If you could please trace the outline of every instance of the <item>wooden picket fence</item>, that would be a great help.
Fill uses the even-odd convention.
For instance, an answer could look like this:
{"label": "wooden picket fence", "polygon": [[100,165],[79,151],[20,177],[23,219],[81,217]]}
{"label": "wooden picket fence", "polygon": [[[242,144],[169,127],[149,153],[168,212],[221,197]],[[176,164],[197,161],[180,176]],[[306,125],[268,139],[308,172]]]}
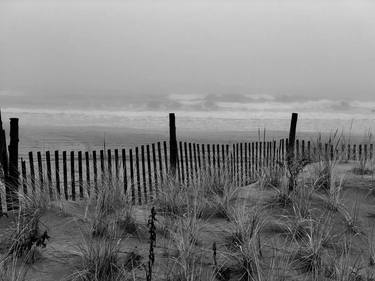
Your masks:
{"label": "wooden picket fence", "polygon": [[[21,183],[23,192],[27,193],[35,191],[48,192],[51,198],[62,198],[66,200],[72,200],[83,199],[99,189],[106,184],[121,184],[125,193],[129,192],[134,204],[141,204],[148,203],[162,187],[162,183],[170,174],[170,145],[166,141],[142,145],[128,149],[112,149],[96,151],[69,151],[54,151],[52,156],[50,151],[34,153],[30,152],[27,160],[21,159]],[[288,139],[270,141],[245,142],[230,144],[202,144],[187,142],[178,142],[177,167],[175,176],[178,181],[188,185],[197,181],[202,175],[208,172],[217,175],[225,172],[235,186],[244,186],[254,182],[263,169],[279,169],[279,164],[285,162]],[[373,159],[373,144],[343,145],[339,149],[328,143],[317,146],[308,141],[296,139],[295,154],[297,158],[306,158],[316,161],[315,157],[322,157],[327,154],[330,159],[346,160]]]}
{"label": "wooden picket fence", "polygon": [[[295,130],[288,138],[269,141],[264,140],[226,144],[207,144],[177,141],[174,115],[170,115],[170,140],[137,146],[132,148],[106,149],[90,151],[61,151],[29,152],[27,159],[19,159],[20,171],[16,188],[27,194],[34,192],[46,193],[51,199],[74,200],[81,200],[94,194],[105,185],[115,185],[122,188],[131,198],[133,204],[148,204],[163,187],[163,183],[171,177],[188,186],[197,183],[204,175],[225,176],[236,186],[245,186],[255,181],[264,169],[274,170],[280,168],[280,164],[287,162],[288,151],[292,149],[294,158],[306,158],[312,161],[319,161],[321,157],[346,161],[352,160],[373,159],[373,144],[318,143],[308,140],[295,139],[295,131],[296,119],[292,126]],[[2,210],[9,210],[9,200],[4,200],[5,194],[0,194],[2,199]],[[289,143],[289,139],[293,139],[293,146]]]}

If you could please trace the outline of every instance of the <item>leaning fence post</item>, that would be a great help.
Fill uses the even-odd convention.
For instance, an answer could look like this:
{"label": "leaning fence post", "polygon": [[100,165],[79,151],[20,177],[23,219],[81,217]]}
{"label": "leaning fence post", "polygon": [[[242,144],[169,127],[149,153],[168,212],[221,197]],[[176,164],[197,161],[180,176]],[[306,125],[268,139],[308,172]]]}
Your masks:
{"label": "leaning fence post", "polygon": [[[8,158],[6,146],[6,140],[5,131],[2,126],[1,111],[0,112],[0,181],[3,181],[3,183],[6,187],[6,183],[8,171]],[[0,195],[0,216],[3,212],[2,199]],[[6,209],[6,206],[4,206],[4,209]]]}
{"label": "leaning fence post", "polygon": [[5,131],[2,126],[1,111],[0,112],[0,164],[3,170],[4,182],[5,180],[5,175],[9,174],[8,173],[8,157],[6,145],[6,138]]}
{"label": "leaning fence post", "polygon": [[18,158],[18,153],[19,133],[18,118],[10,118],[10,141],[8,149],[9,151],[9,191],[8,189],[9,202],[11,202],[11,208],[13,209],[17,208],[18,204],[18,198],[17,194],[19,187],[19,181]]}
{"label": "leaning fence post", "polygon": [[170,151],[170,166],[171,176],[175,177],[176,176],[177,158],[177,152],[178,154],[177,148],[176,128],[175,121],[175,115],[174,113],[170,113],[169,116],[169,123]]}
{"label": "leaning fence post", "polygon": [[[294,159],[294,150],[295,144],[296,130],[298,115],[297,113],[292,113],[291,124],[290,126],[289,137],[288,141],[289,139],[287,150],[287,162],[289,169],[289,171],[292,167]],[[294,188],[295,180],[293,175],[291,175],[291,179],[289,183],[289,191],[292,191]]]}

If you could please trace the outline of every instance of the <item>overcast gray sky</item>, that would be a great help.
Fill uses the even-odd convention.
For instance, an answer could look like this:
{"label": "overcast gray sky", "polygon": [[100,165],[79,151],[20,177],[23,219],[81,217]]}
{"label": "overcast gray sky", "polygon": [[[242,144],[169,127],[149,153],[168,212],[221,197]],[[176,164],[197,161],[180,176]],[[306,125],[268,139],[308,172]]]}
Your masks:
{"label": "overcast gray sky", "polygon": [[296,108],[319,109],[323,106],[328,110],[346,111],[355,108],[373,113],[375,106],[375,1],[353,0],[262,0],[256,1],[216,0],[198,1],[186,0],[70,1],[52,0],[38,1],[0,0],[0,105],[4,108],[72,108],[79,109],[128,108],[154,110],[219,110],[231,108],[273,110],[273,106],[285,106],[285,110],[292,110]]}

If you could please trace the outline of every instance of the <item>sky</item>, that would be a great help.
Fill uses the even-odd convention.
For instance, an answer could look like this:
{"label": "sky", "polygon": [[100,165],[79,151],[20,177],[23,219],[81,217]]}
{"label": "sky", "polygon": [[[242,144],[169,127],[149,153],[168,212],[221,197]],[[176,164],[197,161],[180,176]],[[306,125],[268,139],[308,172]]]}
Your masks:
{"label": "sky", "polygon": [[142,111],[151,115],[173,111],[190,116],[208,115],[223,118],[287,118],[293,110],[309,118],[374,119],[375,107],[375,0],[211,0],[132,0],[116,1],[6,0],[0,0],[0,105],[5,113],[23,116],[28,120],[36,120],[55,115],[80,122],[108,114],[133,116]]}

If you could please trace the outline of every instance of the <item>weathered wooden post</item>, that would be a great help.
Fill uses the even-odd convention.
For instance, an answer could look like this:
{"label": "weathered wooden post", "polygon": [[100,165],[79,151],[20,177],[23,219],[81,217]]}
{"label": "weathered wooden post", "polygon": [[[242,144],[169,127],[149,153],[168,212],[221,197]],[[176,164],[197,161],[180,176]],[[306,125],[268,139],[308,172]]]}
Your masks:
{"label": "weathered wooden post", "polygon": [[[4,186],[6,186],[6,181],[8,173],[8,158],[6,146],[6,138],[5,131],[2,126],[1,109],[0,111],[0,184]],[[1,195],[0,193],[0,217],[3,213],[3,209]]]}
{"label": "weathered wooden post", "polygon": [[178,151],[177,144],[176,131],[175,118],[175,114],[170,112],[169,117],[169,128],[170,152],[170,168],[171,176],[174,177],[176,176],[177,160],[178,156],[177,155]]}
{"label": "weathered wooden post", "polygon": [[[2,170],[2,176],[5,177],[8,173],[8,157],[6,145],[6,136],[5,131],[3,128],[2,124],[1,111],[0,112],[0,163]],[[3,180],[5,180],[4,177]]]}
{"label": "weathered wooden post", "polygon": [[19,119],[17,118],[10,118],[10,141],[8,149],[9,151],[9,173],[8,171],[9,178],[7,196],[7,202],[10,202],[11,206],[8,206],[8,209],[15,210],[18,206],[18,197],[17,193],[19,188],[19,179],[18,158],[18,154],[19,132],[19,127],[18,123]]}
{"label": "weathered wooden post", "polygon": [[297,125],[298,114],[296,113],[292,113],[291,123],[290,127],[287,151],[287,162],[288,168],[291,174],[291,176],[289,184],[289,191],[291,191],[294,189],[295,181],[295,176],[293,170],[294,161],[295,155],[294,151],[295,147],[296,127]]}

